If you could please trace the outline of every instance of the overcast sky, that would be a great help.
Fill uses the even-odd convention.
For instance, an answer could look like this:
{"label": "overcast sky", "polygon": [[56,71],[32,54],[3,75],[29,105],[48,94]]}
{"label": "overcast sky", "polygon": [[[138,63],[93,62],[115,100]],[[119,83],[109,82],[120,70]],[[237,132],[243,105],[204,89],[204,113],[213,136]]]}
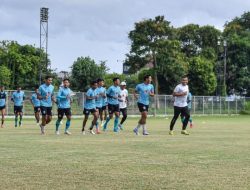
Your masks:
{"label": "overcast sky", "polygon": [[134,23],[143,19],[152,18],[158,15],[164,15],[167,20],[171,21],[171,24],[177,27],[190,23],[194,23],[202,25],[213,25],[222,31],[225,22],[250,10],[250,0],[0,0],[0,40],[14,40],[22,44],[32,44],[39,48],[40,7],[49,7],[49,46],[48,51],[52,64],[52,68],[57,68],[57,71],[65,70],[69,71],[70,67],[77,57],[84,56],[89,56],[99,63],[100,60],[107,61],[108,66],[112,72],[122,72],[122,62],[125,58],[125,54],[129,52],[129,47],[128,32],[133,29]]}

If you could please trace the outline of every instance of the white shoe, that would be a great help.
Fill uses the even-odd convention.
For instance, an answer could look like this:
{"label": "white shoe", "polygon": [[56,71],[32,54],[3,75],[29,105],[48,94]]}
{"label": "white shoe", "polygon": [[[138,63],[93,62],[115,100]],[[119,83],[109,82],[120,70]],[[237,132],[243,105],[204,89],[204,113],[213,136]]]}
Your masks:
{"label": "white shoe", "polygon": [[73,134],[67,130],[67,132],[66,130],[64,134],[69,135]]}
{"label": "white shoe", "polygon": [[58,131],[55,132],[56,135],[60,135],[60,132]]}
{"label": "white shoe", "polygon": [[95,132],[92,130],[88,131],[91,133],[89,134],[95,135]]}
{"label": "white shoe", "polygon": [[82,131],[82,135],[86,135],[85,131]]}

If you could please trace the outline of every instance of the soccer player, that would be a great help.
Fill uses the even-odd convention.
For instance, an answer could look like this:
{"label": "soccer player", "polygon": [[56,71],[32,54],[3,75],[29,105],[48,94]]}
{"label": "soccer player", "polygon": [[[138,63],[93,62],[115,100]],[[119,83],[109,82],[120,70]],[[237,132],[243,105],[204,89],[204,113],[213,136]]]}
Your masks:
{"label": "soccer player", "polygon": [[[192,105],[192,96],[191,92],[189,92],[187,97],[187,101],[189,113],[191,113]],[[193,125],[191,114],[190,115],[189,121],[190,125],[190,129],[191,127],[192,129]],[[182,122],[183,123],[185,119],[185,116],[181,114],[181,118]]]}
{"label": "soccer player", "polygon": [[87,91],[86,95],[86,99],[84,104],[84,108],[83,115],[84,113],[84,118],[82,126],[82,134],[85,135],[85,127],[90,113],[93,115],[93,119],[91,125],[89,129],[91,134],[95,134],[93,130],[93,129],[97,122],[99,116],[98,114],[98,110],[96,109],[96,105],[95,100],[97,99],[97,95],[96,90],[98,86],[97,81],[92,81],[91,84],[91,88]]}
{"label": "soccer player", "polygon": [[121,94],[120,92],[121,99],[120,97],[119,102],[120,112],[121,112],[123,116],[119,125],[119,127],[122,131],[123,130],[123,126],[122,125],[125,121],[127,118],[127,110],[128,96],[128,92],[126,88],[126,82],[122,81],[124,82],[121,82],[120,89],[121,87]]}
{"label": "soccer player", "polygon": [[175,123],[181,113],[184,117],[185,117],[182,128],[181,134],[188,135],[190,134],[186,131],[186,129],[190,116],[188,108],[187,99],[187,98],[189,91],[188,82],[188,78],[187,76],[183,76],[181,82],[181,84],[177,85],[175,89],[174,90],[173,95],[175,99],[174,102],[174,115],[170,124],[170,130],[169,134],[174,136],[174,132],[173,131]]}
{"label": "soccer player", "polygon": [[114,127],[113,131],[116,132],[118,132],[119,116],[120,112],[119,105],[119,100],[118,100],[121,96],[120,97],[121,90],[119,86],[120,84],[120,79],[116,77],[116,78],[113,79],[113,85],[107,89],[106,93],[108,100],[108,109],[109,115],[106,119],[105,124],[104,123],[103,128],[104,132],[107,128],[107,125],[111,118],[112,119],[113,117],[114,112],[115,114]]}
{"label": "soccer player", "polygon": [[1,124],[1,128],[4,128],[5,112],[6,106],[7,93],[4,91],[4,86],[0,86],[0,109],[2,117]]}
{"label": "soccer player", "polygon": [[52,101],[56,102],[55,101],[54,96],[54,87],[52,84],[53,78],[50,76],[46,76],[45,79],[45,83],[40,86],[38,92],[38,97],[41,101],[41,107],[42,119],[42,123],[40,124],[41,132],[42,135],[45,135],[45,126],[50,123],[50,122],[52,119]]}
{"label": "soccer player", "polygon": [[[146,122],[149,105],[149,98],[154,96],[154,86],[150,83],[152,82],[152,78],[151,75],[145,75],[144,78],[144,82],[136,86],[134,94],[135,98],[138,100],[137,102],[139,110],[141,113],[141,118],[139,121],[137,127],[132,131],[137,135],[139,135],[139,128],[142,127],[143,131],[143,135],[149,135],[146,128]],[[139,98],[137,94],[137,92],[139,94]]]}
{"label": "soccer player", "polygon": [[[104,80],[102,79],[97,79],[98,87],[96,90],[97,96],[97,98],[95,102],[96,104],[96,108],[98,109],[99,115],[101,121],[101,125],[103,125],[103,112],[105,108],[103,110],[103,102],[106,100],[104,100],[106,97],[106,90],[103,86],[104,84]],[[98,135],[100,133],[98,125],[98,121],[97,120],[96,131]]]}
{"label": "soccer player", "polygon": [[23,110],[22,112],[23,106],[23,102],[25,98],[25,95],[23,91],[21,91],[21,87],[17,87],[17,90],[14,92],[13,92],[11,100],[14,102],[14,106],[15,122],[15,127],[17,127],[18,119],[18,115],[20,116],[19,123],[19,127],[22,126],[22,122]]}
{"label": "soccer player", "polygon": [[38,92],[39,86],[36,86],[35,89],[35,91],[32,95],[31,100],[30,100],[32,105],[34,109],[35,118],[37,123],[37,125],[39,125],[40,117],[40,110],[41,112],[40,108],[41,104],[40,105],[40,100],[38,98]]}
{"label": "soccer player", "polygon": [[60,135],[59,128],[62,119],[65,114],[67,118],[65,130],[64,134],[71,135],[71,132],[69,131],[71,120],[71,96],[72,92],[70,88],[69,89],[70,84],[69,79],[64,79],[63,81],[63,85],[59,90],[57,97],[58,113],[58,118],[56,122],[56,135]]}

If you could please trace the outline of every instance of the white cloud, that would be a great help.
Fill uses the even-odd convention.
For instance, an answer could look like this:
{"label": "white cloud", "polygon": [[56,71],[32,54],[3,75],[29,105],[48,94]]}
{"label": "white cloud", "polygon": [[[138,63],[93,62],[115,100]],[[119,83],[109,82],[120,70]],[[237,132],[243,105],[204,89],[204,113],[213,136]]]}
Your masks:
{"label": "white cloud", "polygon": [[236,16],[240,16],[243,12],[250,10],[250,2],[242,0],[212,0],[208,1],[202,0],[141,0],[77,0],[56,0],[52,1],[48,0],[0,0],[0,40],[6,39],[15,40],[23,44],[27,43],[39,45],[39,9],[44,6],[49,8],[49,52],[53,68],[58,68],[58,70],[68,70],[76,58],[80,56],[89,56],[97,61],[106,59],[111,71],[122,72],[122,67],[121,62],[116,60],[123,60],[126,54],[129,50],[128,32],[133,29],[134,22],[140,21],[145,18],[151,18],[160,15],[164,15],[175,26],[181,26],[190,23],[195,23],[203,25],[209,24],[221,29],[226,21],[230,20]]}

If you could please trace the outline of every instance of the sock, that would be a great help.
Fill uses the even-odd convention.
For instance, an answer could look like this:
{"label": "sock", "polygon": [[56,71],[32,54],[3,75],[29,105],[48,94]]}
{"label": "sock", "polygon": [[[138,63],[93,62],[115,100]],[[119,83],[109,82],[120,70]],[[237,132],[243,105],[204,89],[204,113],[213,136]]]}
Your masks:
{"label": "sock", "polygon": [[22,123],[22,115],[20,115],[19,125],[20,124]]}
{"label": "sock", "polygon": [[17,126],[18,118],[18,116],[15,116],[15,126]]}
{"label": "sock", "polygon": [[119,117],[115,117],[114,124],[114,131],[117,131],[118,129]]}
{"label": "sock", "polygon": [[96,121],[96,128],[98,131],[99,126],[98,128],[99,123],[100,122]]}
{"label": "sock", "polygon": [[107,127],[108,122],[110,121],[110,117],[107,117],[105,123],[103,127],[103,129],[106,129]]}
{"label": "sock", "polygon": [[181,119],[182,123],[184,122],[185,118],[186,117],[182,117]]}
{"label": "sock", "polygon": [[189,121],[192,125],[192,117],[190,117]]}
{"label": "sock", "polygon": [[56,131],[60,130],[59,129],[60,124],[61,120],[58,119],[56,122]]}
{"label": "sock", "polygon": [[65,131],[66,131],[70,128],[71,120],[67,120],[66,122],[66,126]]}
{"label": "sock", "polygon": [[141,124],[138,124],[136,128],[138,131],[141,126]]}
{"label": "sock", "polygon": [[143,131],[143,133],[147,131],[146,129],[146,125],[142,125]]}
{"label": "sock", "polygon": [[4,123],[4,119],[2,119],[2,126]]}

